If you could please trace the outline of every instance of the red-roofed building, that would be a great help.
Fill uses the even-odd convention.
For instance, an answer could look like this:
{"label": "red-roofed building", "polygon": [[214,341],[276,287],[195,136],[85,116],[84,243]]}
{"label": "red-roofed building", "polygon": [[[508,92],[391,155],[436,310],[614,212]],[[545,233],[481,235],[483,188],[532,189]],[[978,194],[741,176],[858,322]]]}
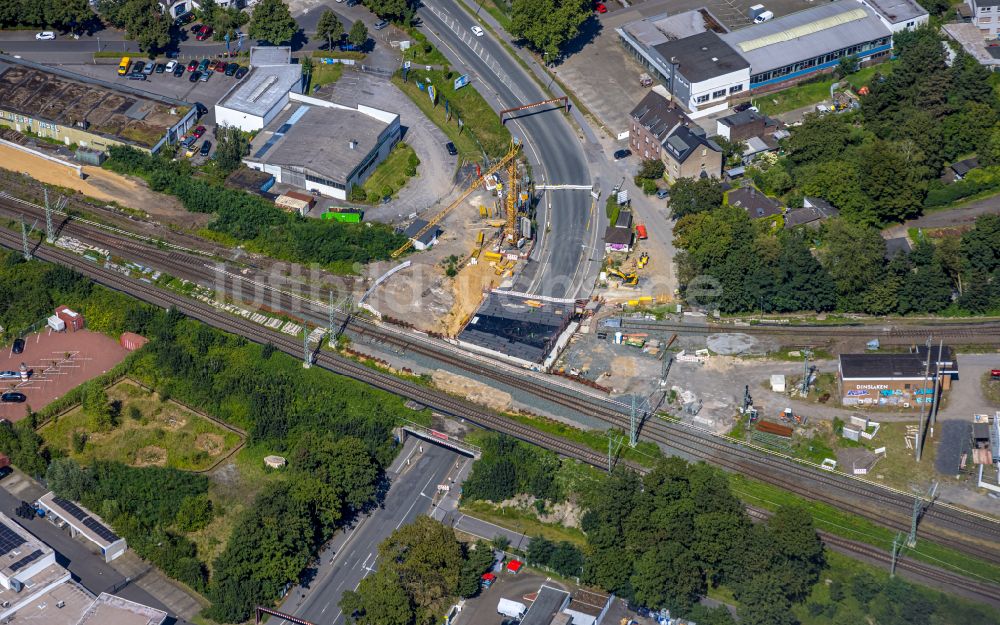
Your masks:
{"label": "red-roofed building", "polygon": [[523,565],[522,561],[516,560],[511,560],[506,567],[508,572],[515,574],[519,572]]}

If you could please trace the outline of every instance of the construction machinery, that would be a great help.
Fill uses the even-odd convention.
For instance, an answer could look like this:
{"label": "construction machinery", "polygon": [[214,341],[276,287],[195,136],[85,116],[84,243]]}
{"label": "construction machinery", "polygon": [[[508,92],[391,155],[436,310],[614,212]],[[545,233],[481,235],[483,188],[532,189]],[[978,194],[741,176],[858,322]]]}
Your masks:
{"label": "construction machinery", "polygon": [[[448,214],[455,208],[463,203],[466,199],[479,185],[509,164],[515,166],[515,160],[521,146],[519,140],[514,138],[511,143],[511,147],[507,154],[491,166],[482,176],[478,178],[459,195],[456,200],[433,216],[424,227],[410,238],[401,246],[390,255],[396,258],[412,246],[413,240],[418,239],[433,228]],[[507,225],[511,222],[508,214]]]}
{"label": "construction machinery", "polygon": [[517,173],[517,160],[511,159],[508,164],[508,184],[506,188],[505,209],[506,207],[506,219],[504,231],[504,239],[510,243],[514,243],[518,239],[517,222],[517,198],[518,194]]}
{"label": "construction machinery", "polygon": [[612,267],[607,269],[608,274],[617,278],[621,281],[623,285],[632,286],[636,286],[638,283],[638,277],[636,273],[632,273],[626,274]]}
{"label": "construction machinery", "polygon": [[640,256],[637,262],[637,266],[639,269],[643,269],[649,261],[649,256],[647,252],[643,252]]}

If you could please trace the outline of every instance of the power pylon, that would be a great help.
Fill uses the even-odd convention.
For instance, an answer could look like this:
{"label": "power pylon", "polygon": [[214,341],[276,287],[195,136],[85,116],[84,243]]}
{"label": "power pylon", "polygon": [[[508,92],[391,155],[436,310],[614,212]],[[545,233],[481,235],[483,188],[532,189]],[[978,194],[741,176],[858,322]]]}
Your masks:
{"label": "power pylon", "polygon": [[936,493],[938,486],[938,482],[934,482],[930,488],[926,499],[919,497],[915,498],[911,523],[911,529],[906,541],[906,545],[911,548],[915,547],[917,542],[917,530],[919,522],[923,516],[936,499]]}
{"label": "power pylon", "polygon": [[310,368],[312,364],[312,355],[309,348],[309,331],[308,326],[305,326],[303,330],[303,345],[304,351],[303,368]]}
{"label": "power pylon", "polygon": [[55,237],[52,216],[52,208],[50,205],[47,187],[44,190],[46,225],[46,241],[50,244],[54,243]]}

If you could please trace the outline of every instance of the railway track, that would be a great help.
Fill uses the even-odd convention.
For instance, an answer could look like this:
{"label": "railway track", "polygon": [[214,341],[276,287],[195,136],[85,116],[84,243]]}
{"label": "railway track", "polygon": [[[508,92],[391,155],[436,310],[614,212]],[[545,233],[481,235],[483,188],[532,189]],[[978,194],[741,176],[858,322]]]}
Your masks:
{"label": "railway track", "polygon": [[[915,496],[867,482],[822,471],[790,459],[763,454],[692,427],[653,417],[644,422],[643,437],[681,452],[812,499],[818,499],[898,531],[908,531]],[[417,353],[548,400],[627,432],[631,406],[552,380],[548,380],[458,351],[445,344],[352,317],[347,327],[355,335],[393,346],[402,351]],[[921,536],[1000,564],[1000,522],[938,504],[930,508],[922,521]],[[128,239],[71,220],[61,224],[64,234],[80,237],[122,252],[137,255],[142,262],[204,283],[207,275],[219,279],[219,275],[207,269],[206,259]],[[475,411],[474,405],[450,406],[441,404],[436,409],[559,451],[569,456],[604,466],[607,458],[589,449],[589,458],[581,458],[579,448],[572,453],[560,447],[565,441],[555,437],[550,441],[525,438],[533,429],[507,420],[504,430],[482,410],[478,416],[467,416],[454,410]],[[371,378],[372,370],[338,357],[338,372],[407,396],[420,390],[426,400],[425,387],[400,388],[395,377],[385,376],[376,383]],[[275,308],[288,311],[304,305],[324,326],[328,309],[324,304],[272,289],[269,293]],[[262,327],[198,303],[203,316],[210,312],[217,319],[230,324],[222,329],[250,336],[266,332]],[[108,285],[132,294],[139,285],[148,297],[164,301],[167,293],[102,269],[118,281]],[[38,255],[44,258],[46,252],[59,252],[59,261],[88,274],[97,268],[73,254],[41,247]],[[299,340],[272,332],[287,353],[301,355]],[[34,214],[27,207],[0,197],[0,206],[19,213]],[[240,286],[240,276],[223,275],[223,288]],[[6,245],[20,250],[20,238],[13,234],[5,235]],[[193,300],[170,294],[172,304],[194,304]],[[337,315],[338,323],[344,323],[344,315]],[[434,405],[414,396],[421,404]],[[318,358],[332,358],[323,353]]]}
{"label": "railway track", "polygon": [[[1000,321],[940,323],[920,328],[866,324],[854,324],[843,326],[815,325],[792,325],[770,324],[742,325],[717,323],[708,324],[640,321],[621,319],[621,329],[650,332],[700,334],[735,332],[754,335],[787,335],[834,338],[924,339],[930,334],[937,338],[956,339],[976,339],[980,342],[986,337],[987,343],[1000,345]],[[607,327],[609,331],[618,328]]]}

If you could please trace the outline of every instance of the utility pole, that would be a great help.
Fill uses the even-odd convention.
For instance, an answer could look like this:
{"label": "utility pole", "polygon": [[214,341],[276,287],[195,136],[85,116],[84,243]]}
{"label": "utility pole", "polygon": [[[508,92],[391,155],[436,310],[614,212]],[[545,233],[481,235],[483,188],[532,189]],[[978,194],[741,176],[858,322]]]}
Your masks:
{"label": "utility pole", "polygon": [[46,220],[46,239],[49,244],[53,243],[55,239],[52,217],[52,209],[50,205],[47,186],[44,189],[45,210]]}
{"label": "utility pole", "polygon": [[312,356],[310,352],[309,345],[309,330],[307,325],[303,330],[303,341],[304,353],[303,368],[311,368],[312,362]]}
{"label": "utility pole", "polygon": [[903,547],[904,546],[905,538],[904,534],[901,532],[896,535],[893,541],[892,550],[892,556],[890,570],[890,578],[894,577],[897,563]]}
{"label": "utility pole", "polygon": [[933,503],[936,498],[936,493],[938,486],[938,482],[934,482],[928,491],[928,495],[926,500],[919,497],[915,498],[913,512],[911,520],[911,527],[909,535],[906,542],[907,547],[914,548],[917,542],[916,535],[919,522],[926,511]]}
{"label": "utility pole", "polygon": [[630,430],[629,445],[634,448],[637,444],[638,428],[637,401],[636,397],[633,393],[632,398],[630,416]]}
{"label": "utility pole", "polygon": [[918,435],[915,447],[916,461],[920,462],[921,460],[924,435],[925,392],[929,375],[931,338],[929,336],[926,343],[927,349],[927,359],[925,365],[925,374],[922,387],[920,390],[921,396],[919,397],[920,407],[920,415],[918,427]]}
{"label": "utility pole", "polygon": [[933,438],[934,429],[936,425],[936,419],[939,402],[941,371],[941,364],[943,349],[943,339],[940,339],[939,346],[938,355],[936,363],[936,372],[934,388],[934,393],[930,416],[930,434]]}

